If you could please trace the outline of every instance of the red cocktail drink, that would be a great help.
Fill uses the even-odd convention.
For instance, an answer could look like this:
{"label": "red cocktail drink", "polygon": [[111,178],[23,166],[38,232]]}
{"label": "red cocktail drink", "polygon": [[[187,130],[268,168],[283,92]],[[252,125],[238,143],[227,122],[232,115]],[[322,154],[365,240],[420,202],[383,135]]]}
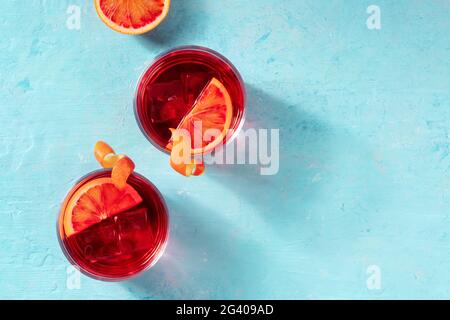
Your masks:
{"label": "red cocktail drink", "polygon": [[204,89],[212,79],[217,79],[225,88],[228,92],[232,103],[232,117],[228,130],[232,133],[227,135],[222,142],[226,143],[235,137],[242,125],[244,120],[245,92],[244,84],[236,68],[224,57],[218,53],[208,48],[193,46],[187,46],[174,49],[157,57],[153,63],[140,79],[137,87],[135,105],[135,113],[137,121],[144,135],[156,146],[161,150],[169,152],[168,144],[172,136],[170,128],[177,128],[182,120],[191,110]]}
{"label": "red cocktail drink", "polygon": [[[154,185],[142,176],[134,172],[128,177],[127,185],[133,196],[128,195],[126,189],[117,188],[111,183],[105,183],[111,176],[111,170],[99,170],[88,175],[80,180],[67,195],[61,208],[58,223],[58,234],[61,246],[69,261],[80,269],[83,273],[98,279],[114,281],[128,278],[152,266],[162,255],[168,239],[168,217],[166,205],[161,195]],[[74,216],[82,206],[83,225],[76,221],[70,222],[68,215],[74,215],[73,221],[78,219]],[[97,212],[115,212],[98,220]],[[91,213],[92,218],[85,219]],[[84,195],[79,197],[81,191]],[[102,182],[97,185],[96,181]]]}

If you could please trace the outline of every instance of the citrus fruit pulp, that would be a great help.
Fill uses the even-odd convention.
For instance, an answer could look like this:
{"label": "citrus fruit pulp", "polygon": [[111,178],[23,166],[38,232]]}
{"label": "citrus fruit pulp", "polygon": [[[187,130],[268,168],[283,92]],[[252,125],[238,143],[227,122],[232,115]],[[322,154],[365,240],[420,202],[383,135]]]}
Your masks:
{"label": "citrus fruit pulp", "polygon": [[127,184],[123,188],[118,188],[114,183],[112,178],[99,178],[89,182],[76,191],[69,200],[64,215],[64,228],[67,237],[71,235],[82,231],[95,224],[100,222],[105,219],[126,211],[140,204],[143,200],[136,190],[131,186]]}
{"label": "citrus fruit pulp", "polygon": [[[191,139],[192,155],[207,153],[217,147],[224,139],[230,126],[233,113],[233,105],[230,95],[224,85],[217,79],[213,77],[200,94],[189,113],[183,118],[177,128],[177,130],[186,130],[190,135]],[[206,130],[214,130],[220,134],[211,137],[211,141],[205,141],[204,137]],[[201,146],[197,146],[194,140],[198,135],[201,139]],[[171,149],[172,143],[169,143],[168,149]],[[201,133],[195,131],[201,128]],[[197,126],[201,123],[201,127]]]}
{"label": "citrus fruit pulp", "polygon": [[153,29],[161,23],[167,15],[170,5],[170,0],[94,0],[97,13],[103,22],[112,29],[118,32],[126,34],[132,34],[136,35],[145,33]]}

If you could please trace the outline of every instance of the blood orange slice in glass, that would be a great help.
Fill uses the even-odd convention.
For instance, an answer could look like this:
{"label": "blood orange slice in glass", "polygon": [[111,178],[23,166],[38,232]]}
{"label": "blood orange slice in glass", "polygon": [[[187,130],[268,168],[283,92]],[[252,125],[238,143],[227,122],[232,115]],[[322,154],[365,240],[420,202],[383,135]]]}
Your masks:
{"label": "blood orange slice in glass", "polygon": [[126,34],[132,34],[136,35],[145,33],[153,29],[161,23],[167,15],[170,5],[170,0],[94,0],[96,10],[99,16],[104,23],[115,31]]}
{"label": "blood orange slice in glass", "polygon": [[100,178],[89,182],[76,191],[69,201],[64,214],[64,227],[67,236],[80,232],[95,224],[100,222],[105,219],[126,211],[138,205],[143,201],[141,197],[134,188],[127,184],[124,187],[120,188],[113,182],[112,178]]}
{"label": "blood orange slice in glass", "polygon": [[[211,151],[219,145],[224,139],[230,126],[233,112],[233,107],[231,98],[225,86],[217,79],[213,78],[205,87],[200,94],[189,113],[182,119],[176,130],[184,129],[190,134],[192,145],[192,155],[203,154]],[[213,130],[218,133],[205,140],[205,133],[209,130]],[[198,136],[201,140],[201,145],[195,140]],[[201,133],[195,131],[201,128]]]}
{"label": "blood orange slice in glass", "polygon": [[[192,158],[193,156],[206,154],[214,149],[224,141],[230,127],[233,111],[233,106],[231,98],[225,86],[217,79],[213,77],[200,94],[189,113],[182,119],[176,130],[172,130],[172,137],[167,147],[171,152],[170,163],[173,169],[183,175],[188,176],[192,175],[196,176],[204,173],[205,168],[202,162]],[[182,153],[177,147],[179,143],[182,147]],[[190,145],[186,137],[185,132],[190,140]],[[186,154],[186,148],[190,154]]]}

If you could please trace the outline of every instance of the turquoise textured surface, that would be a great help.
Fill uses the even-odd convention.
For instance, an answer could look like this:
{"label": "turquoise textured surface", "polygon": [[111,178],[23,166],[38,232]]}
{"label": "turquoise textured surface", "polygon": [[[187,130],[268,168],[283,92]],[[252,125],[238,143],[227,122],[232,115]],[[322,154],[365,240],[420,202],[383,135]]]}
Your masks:
{"label": "turquoise textured surface", "polygon": [[[168,19],[157,29],[146,36],[132,37],[114,33],[99,20],[91,1],[71,0],[6,1],[0,2],[0,247],[0,298],[87,299],[258,298],[336,299],[351,298],[450,298],[450,2],[445,0],[415,1],[356,0],[308,1],[173,0]],[[154,148],[140,132],[133,116],[133,96],[137,79],[156,55],[175,46],[188,44],[204,45],[222,53],[236,65],[246,82],[248,95],[246,127],[280,128],[280,172],[273,176],[260,176],[257,166],[208,167],[205,177],[187,179],[170,170],[167,156]],[[165,255],[155,267],[135,279],[118,283],[105,283],[81,276],[79,289],[68,286],[67,262],[59,247],[54,227],[60,202],[76,180],[98,167],[91,150],[97,139],[103,139],[135,160],[138,171],[150,179],[166,197],[171,217],[171,238]],[[381,11],[381,29],[370,30],[366,24],[368,6],[377,4]],[[80,8],[80,29],[71,29],[70,17]]]}

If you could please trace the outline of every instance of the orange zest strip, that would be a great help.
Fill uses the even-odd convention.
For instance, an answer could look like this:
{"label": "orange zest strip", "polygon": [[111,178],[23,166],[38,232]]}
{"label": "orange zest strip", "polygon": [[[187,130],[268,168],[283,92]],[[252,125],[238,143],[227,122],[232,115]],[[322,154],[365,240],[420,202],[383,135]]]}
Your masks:
{"label": "orange zest strip", "polygon": [[195,167],[192,172],[192,175],[195,176],[199,176],[203,175],[203,174],[205,170],[205,166],[203,162],[198,162],[198,163],[194,160]]}
{"label": "orange zest strip", "polygon": [[192,176],[199,176],[203,174],[205,170],[205,167],[203,163],[198,161],[194,159],[189,163],[185,164],[186,163],[177,164],[177,163],[173,161],[172,157],[171,156],[170,163],[171,167],[176,171],[182,175],[187,177]]}
{"label": "orange zest strip", "polygon": [[105,168],[111,168],[104,165],[104,161],[105,157],[109,154],[115,154],[114,150],[106,143],[103,141],[99,141],[95,144],[94,149],[94,151],[95,157],[100,164]]}
{"label": "orange zest strip", "polygon": [[114,153],[109,153],[103,158],[102,163],[101,163],[104,168],[113,168],[119,159],[119,157],[122,155],[118,155]]}
{"label": "orange zest strip", "polygon": [[115,185],[120,188],[124,188],[126,184],[128,178],[134,170],[135,166],[134,162],[127,156],[122,154],[119,155],[115,154],[114,150],[106,143],[102,141],[98,141],[95,145],[94,149],[94,153],[97,160],[102,166],[104,168],[112,169],[111,177]]}
{"label": "orange zest strip", "polygon": [[203,174],[205,170],[205,167],[203,162],[193,158],[192,155],[192,151],[190,141],[190,139],[186,140],[189,136],[185,136],[180,130],[172,129],[171,127],[172,136],[171,143],[173,144],[173,148],[171,149],[170,164],[173,169],[177,172],[186,177],[193,176],[199,176]]}
{"label": "orange zest strip", "polygon": [[120,188],[123,188],[128,184],[126,183],[128,178],[134,170],[135,166],[134,162],[128,157],[124,155],[120,155],[118,159],[113,168],[112,171],[111,177],[115,185]]}

